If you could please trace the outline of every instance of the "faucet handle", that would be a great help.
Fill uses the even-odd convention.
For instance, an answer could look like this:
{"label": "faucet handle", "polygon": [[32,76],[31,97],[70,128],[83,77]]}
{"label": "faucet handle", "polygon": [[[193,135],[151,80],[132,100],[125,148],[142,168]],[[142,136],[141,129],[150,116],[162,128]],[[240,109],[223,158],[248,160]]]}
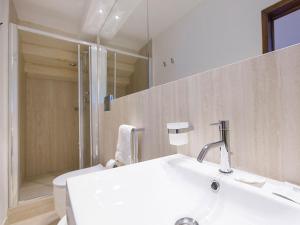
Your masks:
{"label": "faucet handle", "polygon": [[227,120],[228,121],[224,120],[220,120],[219,122],[209,124],[212,126],[218,125],[220,130],[229,130],[229,121]]}
{"label": "faucet handle", "polygon": [[211,126],[220,125],[221,125],[221,121],[213,123],[210,123]]}

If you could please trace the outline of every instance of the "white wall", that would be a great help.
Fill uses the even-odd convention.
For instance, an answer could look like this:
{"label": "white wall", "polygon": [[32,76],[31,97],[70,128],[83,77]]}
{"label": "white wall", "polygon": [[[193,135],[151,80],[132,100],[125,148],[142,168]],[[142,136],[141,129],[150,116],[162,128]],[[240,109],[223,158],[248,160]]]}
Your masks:
{"label": "white wall", "polygon": [[6,217],[8,202],[8,176],[7,178],[8,164],[7,156],[8,150],[8,32],[9,10],[9,0],[0,0],[0,21],[4,23],[0,27],[0,107],[0,168],[0,224],[2,224]]}
{"label": "white wall", "polygon": [[[204,0],[187,15],[168,29],[153,39],[154,81],[154,85],[162,84],[189,75],[234,62],[246,58],[261,54],[262,53],[261,28],[261,10],[277,2],[278,0]],[[175,64],[170,63],[170,57],[175,58]],[[163,67],[162,62],[167,61],[167,67]]]}

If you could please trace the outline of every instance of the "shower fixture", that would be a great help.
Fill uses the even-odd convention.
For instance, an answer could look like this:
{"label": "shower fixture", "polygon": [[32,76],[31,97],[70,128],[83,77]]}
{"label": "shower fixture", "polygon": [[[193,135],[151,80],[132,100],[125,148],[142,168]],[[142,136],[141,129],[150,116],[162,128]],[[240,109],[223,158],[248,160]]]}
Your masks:
{"label": "shower fixture", "polygon": [[78,66],[77,65],[77,63],[69,63],[69,66],[74,67]]}
{"label": "shower fixture", "polygon": [[111,107],[111,102],[112,102],[114,98],[113,95],[107,95],[106,97],[105,95],[104,102],[104,111],[110,111]]}

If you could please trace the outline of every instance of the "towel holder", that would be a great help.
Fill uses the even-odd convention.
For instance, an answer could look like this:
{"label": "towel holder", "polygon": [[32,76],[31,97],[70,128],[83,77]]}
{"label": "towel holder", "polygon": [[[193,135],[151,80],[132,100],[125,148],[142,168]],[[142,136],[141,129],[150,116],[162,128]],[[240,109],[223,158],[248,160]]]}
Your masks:
{"label": "towel holder", "polygon": [[141,132],[142,132],[146,129],[144,128],[134,128],[132,131],[132,137],[133,147],[132,151],[133,153],[132,160],[131,158],[132,163],[138,163],[138,149],[139,151],[138,142],[138,133]]}

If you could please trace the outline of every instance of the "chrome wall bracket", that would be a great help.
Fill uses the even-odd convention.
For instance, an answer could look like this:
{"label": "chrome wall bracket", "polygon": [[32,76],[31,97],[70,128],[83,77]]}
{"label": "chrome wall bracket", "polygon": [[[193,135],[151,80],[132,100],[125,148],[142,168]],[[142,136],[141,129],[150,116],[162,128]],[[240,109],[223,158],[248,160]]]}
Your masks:
{"label": "chrome wall bracket", "polygon": [[171,129],[168,129],[168,134],[177,134],[186,133],[193,130],[193,128],[194,127],[190,126],[186,128]]}
{"label": "chrome wall bracket", "polygon": [[139,156],[138,158],[139,152],[139,139],[138,137],[140,132],[142,132],[146,129],[142,128],[134,128],[132,131],[132,140],[133,144],[132,155],[132,163],[138,163],[139,159],[138,161]]}

